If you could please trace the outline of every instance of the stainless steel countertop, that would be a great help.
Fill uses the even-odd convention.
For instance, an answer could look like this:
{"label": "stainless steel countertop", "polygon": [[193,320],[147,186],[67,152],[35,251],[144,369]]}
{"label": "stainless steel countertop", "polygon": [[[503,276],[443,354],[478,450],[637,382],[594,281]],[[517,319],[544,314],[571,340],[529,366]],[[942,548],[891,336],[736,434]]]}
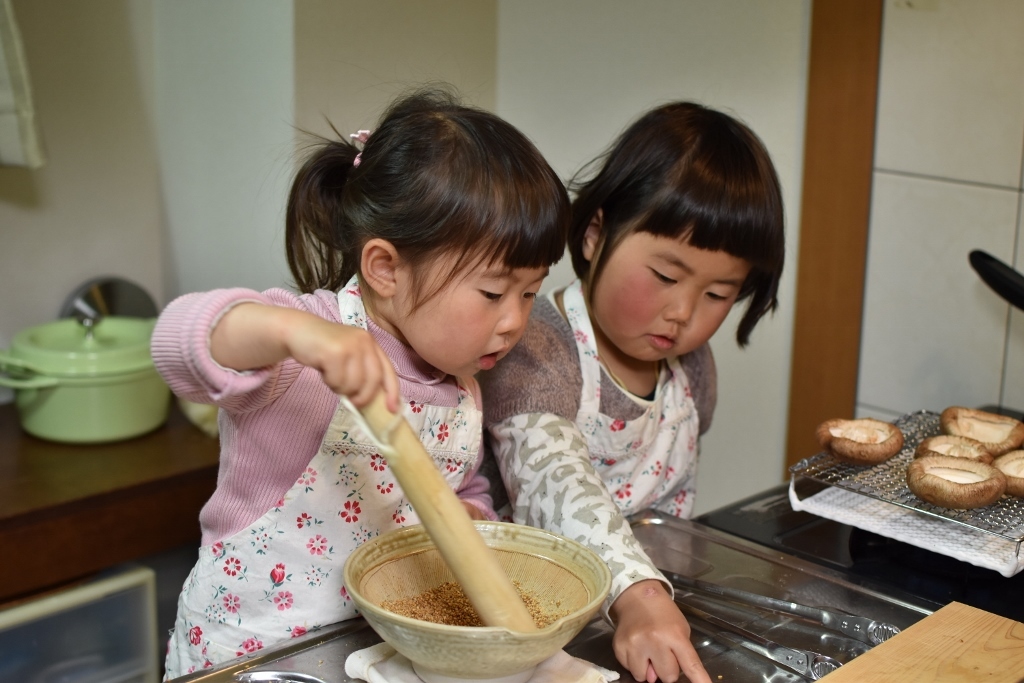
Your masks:
{"label": "stainless steel countertop", "polygon": [[[701,524],[646,512],[633,520],[634,532],[656,565],[669,571],[739,589],[814,606],[826,607],[894,624],[902,629],[920,620],[939,607],[911,597],[886,594],[856,578],[744,540]],[[257,671],[292,671],[316,676],[327,683],[346,683],[352,680],[343,672],[347,655],[381,641],[361,618],[328,627],[276,647],[264,650],[221,666],[176,680],[209,683],[234,682],[238,673]],[[803,681],[799,676],[694,630],[692,641],[712,679],[733,683]],[[729,618],[791,647],[813,649],[846,662],[857,653],[850,648],[850,642],[832,633],[788,617],[732,609]],[[601,619],[595,619],[565,648],[568,653],[619,673],[624,683],[633,679],[617,662],[611,647],[612,628]]]}

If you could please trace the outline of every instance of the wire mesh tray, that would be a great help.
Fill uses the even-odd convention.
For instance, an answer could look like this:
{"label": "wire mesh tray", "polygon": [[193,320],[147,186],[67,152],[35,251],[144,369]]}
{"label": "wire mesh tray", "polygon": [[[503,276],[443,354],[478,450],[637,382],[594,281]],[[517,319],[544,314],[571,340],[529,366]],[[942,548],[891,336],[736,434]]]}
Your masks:
{"label": "wire mesh tray", "polygon": [[1024,539],[1024,499],[1007,495],[992,505],[971,510],[956,510],[939,507],[923,501],[910,491],[905,480],[906,469],[914,457],[914,450],[923,439],[940,434],[940,414],[928,411],[920,411],[902,416],[893,422],[904,434],[904,445],[900,452],[884,463],[872,466],[860,466],[847,464],[824,452],[803,460],[788,468],[792,478],[805,477],[811,480],[889,503],[933,517],[944,519],[982,532],[995,535],[1016,543],[1018,548]]}

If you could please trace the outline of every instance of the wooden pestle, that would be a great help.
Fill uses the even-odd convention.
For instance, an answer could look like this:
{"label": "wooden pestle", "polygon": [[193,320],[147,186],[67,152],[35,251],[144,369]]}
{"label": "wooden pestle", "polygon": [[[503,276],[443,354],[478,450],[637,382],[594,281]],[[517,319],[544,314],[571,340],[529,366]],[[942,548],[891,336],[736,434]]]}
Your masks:
{"label": "wooden pestle", "polygon": [[389,466],[440,554],[455,576],[485,625],[502,627],[521,632],[536,631],[536,626],[520,596],[499,563],[496,553],[486,545],[465,508],[438,469],[407,421],[387,410],[384,393],[379,393],[372,402],[360,411],[377,440],[393,447],[394,453],[386,457]]}

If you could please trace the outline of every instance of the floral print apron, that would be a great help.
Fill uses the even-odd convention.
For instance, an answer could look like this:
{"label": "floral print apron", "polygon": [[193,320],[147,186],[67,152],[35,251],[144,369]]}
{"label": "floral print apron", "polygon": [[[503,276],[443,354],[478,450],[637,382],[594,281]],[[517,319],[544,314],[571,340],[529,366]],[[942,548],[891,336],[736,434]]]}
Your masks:
{"label": "floral print apron", "polygon": [[[297,481],[277,504],[249,527],[210,546],[200,548],[198,561],[185,582],[167,656],[168,678],[215,665],[281,641],[357,615],[357,611],[343,584],[343,566],[348,555],[363,542],[380,534],[419,521],[373,441],[358,426],[357,420],[339,403],[319,449]],[[483,420],[474,399],[460,381],[458,407],[448,408],[410,402],[402,411],[453,490],[461,487],[479,455]],[[343,322],[365,328],[367,319],[355,277],[338,295]]]}
{"label": "floral print apron", "polygon": [[661,370],[654,398],[641,416],[633,420],[612,419],[600,412],[601,366],[595,339],[580,280],[576,280],[564,290],[563,301],[566,316],[574,334],[582,372],[582,386],[580,407],[575,422],[586,438],[591,462],[623,513],[627,515],[651,508],[679,517],[688,518],[693,510],[697,470],[698,417],[687,377],[677,357],[668,358]]}

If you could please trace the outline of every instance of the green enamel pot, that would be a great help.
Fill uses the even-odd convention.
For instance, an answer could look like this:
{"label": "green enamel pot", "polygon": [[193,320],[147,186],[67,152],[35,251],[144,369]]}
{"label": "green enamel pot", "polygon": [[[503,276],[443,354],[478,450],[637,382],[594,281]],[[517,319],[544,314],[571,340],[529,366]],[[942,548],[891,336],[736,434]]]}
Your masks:
{"label": "green enamel pot", "polygon": [[98,443],[122,440],[141,435],[160,427],[167,419],[172,394],[154,367],[150,351],[150,340],[156,319],[108,316],[88,327],[73,319],[67,318],[24,330],[16,334],[8,351],[0,353],[0,386],[15,389],[15,402],[21,424],[25,431],[40,438],[65,443]]}

